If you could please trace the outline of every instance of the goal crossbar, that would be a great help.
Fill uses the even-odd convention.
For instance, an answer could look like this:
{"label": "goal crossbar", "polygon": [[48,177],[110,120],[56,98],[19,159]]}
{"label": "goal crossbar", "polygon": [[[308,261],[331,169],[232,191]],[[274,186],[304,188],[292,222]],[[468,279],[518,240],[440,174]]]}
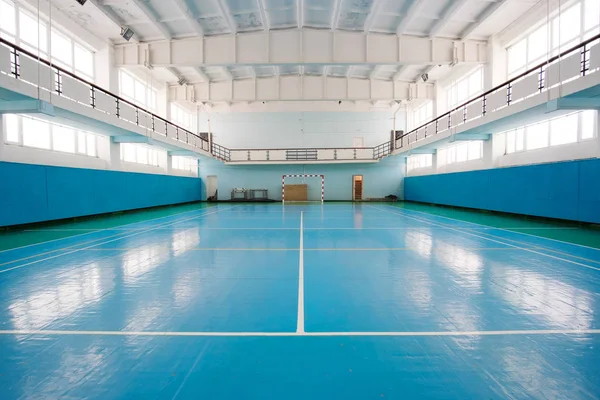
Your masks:
{"label": "goal crossbar", "polygon": [[325,180],[324,179],[324,175],[320,174],[284,174],[286,175],[282,175],[282,202],[285,203],[285,179],[288,178],[321,178],[321,203],[325,202],[324,201],[324,190],[325,186],[324,184]]}

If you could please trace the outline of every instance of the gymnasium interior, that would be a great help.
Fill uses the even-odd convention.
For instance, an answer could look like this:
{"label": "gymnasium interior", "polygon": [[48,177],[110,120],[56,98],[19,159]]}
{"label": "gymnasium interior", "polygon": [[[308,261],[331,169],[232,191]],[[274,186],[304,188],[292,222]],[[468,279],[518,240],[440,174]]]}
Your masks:
{"label": "gymnasium interior", "polygon": [[0,0],[0,399],[600,399],[600,0]]}

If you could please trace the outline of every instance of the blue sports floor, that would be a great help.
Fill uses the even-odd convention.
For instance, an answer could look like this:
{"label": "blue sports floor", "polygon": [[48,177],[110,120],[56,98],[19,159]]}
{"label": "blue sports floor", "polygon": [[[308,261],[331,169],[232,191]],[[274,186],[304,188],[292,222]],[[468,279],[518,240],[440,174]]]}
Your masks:
{"label": "blue sports floor", "polygon": [[49,399],[445,399],[549,398],[562,399],[600,398],[600,250],[385,205],[275,205],[221,205],[0,252],[0,399],[42,398]]}

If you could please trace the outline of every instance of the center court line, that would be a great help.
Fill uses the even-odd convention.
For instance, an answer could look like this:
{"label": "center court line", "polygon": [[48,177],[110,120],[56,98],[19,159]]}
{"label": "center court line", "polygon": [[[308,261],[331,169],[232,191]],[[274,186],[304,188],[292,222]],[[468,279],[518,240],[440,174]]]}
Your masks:
{"label": "center court line", "polygon": [[[566,262],[576,265],[595,270],[600,271],[600,268],[594,267],[586,264],[580,263],[570,260],[548,254],[525,248],[508,243],[486,237],[462,230],[459,228],[448,228],[451,230],[490,241],[512,247],[523,250],[540,255],[548,257]],[[431,224],[433,225],[444,226],[440,223],[433,222],[420,218],[411,216],[407,214],[393,211],[390,210],[390,212],[412,219]],[[377,208],[372,206],[370,207]]]}
{"label": "center court line", "polygon": [[[13,267],[2,270],[0,270],[0,274],[21,268],[44,261],[67,255],[84,250],[87,250],[97,246],[123,239],[129,237],[152,231],[157,228],[149,228],[149,229],[142,231],[137,232],[99,243],[85,247],[76,249],[63,253],[30,262]],[[159,224],[157,227],[175,224],[187,221],[198,218],[204,216],[213,214],[219,211],[218,209],[211,213],[207,213],[177,221],[167,223]],[[229,209],[236,206],[226,208]]]}
{"label": "center court line", "polygon": [[303,243],[303,211],[301,211],[300,216],[300,234],[299,267],[298,290],[298,302],[297,325],[296,333],[304,333],[304,257],[303,252],[304,248]]}
{"label": "center court line", "polygon": [[87,331],[65,330],[0,330],[0,335],[25,335],[48,336],[142,336],[169,337],[350,337],[354,336],[391,337],[456,336],[486,336],[519,335],[596,335],[600,334],[600,329],[551,329],[547,330],[510,330],[488,331],[406,331],[384,332],[205,332],[189,331],[185,332],[169,331]]}

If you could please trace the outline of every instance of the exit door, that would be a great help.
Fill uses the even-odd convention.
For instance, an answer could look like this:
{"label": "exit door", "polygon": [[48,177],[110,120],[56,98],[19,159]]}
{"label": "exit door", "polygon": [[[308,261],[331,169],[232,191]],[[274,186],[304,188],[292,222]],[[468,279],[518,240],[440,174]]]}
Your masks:
{"label": "exit door", "polygon": [[363,176],[361,175],[354,175],[353,178],[352,196],[353,201],[359,201],[363,200]]}
{"label": "exit door", "polygon": [[213,176],[207,176],[206,183],[206,191],[207,201],[217,201],[218,197],[218,180],[217,176],[211,175]]}

